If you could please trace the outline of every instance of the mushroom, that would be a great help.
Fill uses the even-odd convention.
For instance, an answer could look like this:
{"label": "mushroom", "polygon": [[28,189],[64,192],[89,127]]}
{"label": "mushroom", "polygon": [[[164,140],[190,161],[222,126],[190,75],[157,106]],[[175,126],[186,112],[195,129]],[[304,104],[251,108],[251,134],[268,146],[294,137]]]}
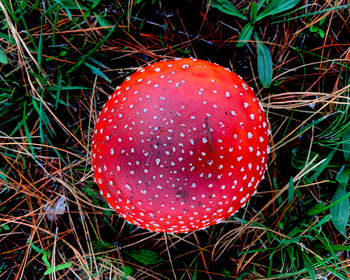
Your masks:
{"label": "mushroom", "polygon": [[130,223],[149,230],[159,232],[187,232],[204,228],[222,221],[232,215],[243,206],[256,191],[267,167],[269,145],[267,120],[259,101],[253,91],[239,76],[216,64],[201,60],[187,58],[157,62],[137,71],[125,80],[115,91],[102,109],[94,131],[92,145],[92,165],[96,181],[103,195],[111,207]]}

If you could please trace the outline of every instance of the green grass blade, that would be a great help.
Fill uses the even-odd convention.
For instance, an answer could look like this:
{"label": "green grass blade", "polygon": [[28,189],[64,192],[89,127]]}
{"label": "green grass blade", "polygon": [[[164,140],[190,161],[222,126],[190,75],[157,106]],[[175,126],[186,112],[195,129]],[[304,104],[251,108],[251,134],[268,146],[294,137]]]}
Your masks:
{"label": "green grass blade", "polygon": [[244,271],[243,273],[238,276],[237,280],[242,280],[247,279],[247,277],[250,273],[251,272],[249,269],[248,271]]}
{"label": "green grass blade", "polygon": [[[70,21],[72,20],[72,15],[70,11],[70,7],[71,8],[75,6],[77,5],[74,2],[73,6],[67,7],[67,5],[65,5],[62,1],[58,0],[55,0],[55,2],[64,8]],[[72,1],[67,1],[67,3],[71,2]]]}
{"label": "green grass blade", "polygon": [[2,2],[5,7],[7,12],[10,16],[13,21],[17,23],[19,22],[19,19],[14,12],[12,8],[11,8],[13,4],[9,4],[11,3],[7,0],[2,0]]}
{"label": "green grass blade", "polygon": [[92,0],[92,7],[90,8],[94,9],[95,8],[100,4],[101,0]]}
{"label": "green grass blade", "polygon": [[35,250],[37,253],[45,255],[49,255],[50,253],[45,251],[41,249],[35,245],[29,240],[28,241],[29,245],[30,243],[31,248]]}
{"label": "green grass blade", "polygon": [[51,268],[51,265],[47,258],[48,255],[46,254],[45,253],[42,257],[42,259],[45,265],[49,268]]}
{"label": "green grass blade", "polygon": [[[297,16],[290,18],[285,19],[277,21],[273,21],[272,24],[280,23],[283,22],[290,21],[301,18],[306,18],[315,15],[329,12],[330,11],[340,10],[349,8],[350,6],[350,4],[346,4],[348,5],[344,5],[334,6],[334,7],[316,11]],[[305,6],[304,6],[297,9],[293,11],[304,10],[305,8]],[[279,15],[278,18],[283,17],[285,16],[283,15]]]}
{"label": "green grass blade", "polygon": [[124,252],[131,257],[139,262],[147,265],[148,264],[155,264],[165,261],[155,252],[147,249],[143,249],[135,250],[137,249],[134,249],[130,250],[125,250]]}
{"label": "green grass blade", "polygon": [[41,34],[42,32],[42,21],[47,15],[52,21],[52,14],[54,14],[54,20],[52,28],[52,45],[55,45],[56,28],[57,24],[58,17],[60,13],[59,12],[60,8],[60,4],[58,3],[54,3],[49,7],[48,7],[41,17]]}
{"label": "green grass blade", "polygon": [[214,0],[210,2],[210,7],[215,8],[226,14],[234,16],[240,18],[244,20],[247,20],[247,17],[241,14],[234,6],[230,1],[226,0]]}
{"label": "green grass blade", "polygon": [[344,157],[346,162],[350,162],[350,126],[348,126],[348,127],[345,131],[342,140],[342,145]]}
{"label": "green grass blade", "polygon": [[309,275],[312,280],[316,280],[316,276],[315,271],[312,266],[312,262],[307,255],[303,252],[302,253],[302,258],[306,269]]}
{"label": "green grass blade", "polygon": [[[60,89],[62,91],[66,91],[83,90],[87,90],[91,89],[91,88],[80,86],[70,86],[72,85],[62,86],[61,84]],[[50,91],[55,91],[57,94],[58,86],[52,86],[45,88]]]}
{"label": "green grass blade", "polygon": [[55,15],[53,23],[52,32],[52,45],[56,45],[56,28],[58,20],[59,10],[60,9],[59,4],[56,8],[55,6],[56,10]]}
{"label": "green grass blade", "polygon": [[[19,13],[19,17],[17,14],[17,17],[21,19],[28,35],[28,37],[30,40],[35,49],[37,50],[37,46],[35,42],[35,41],[31,35],[30,30],[27,24],[25,15],[24,14],[25,9],[22,9],[22,7],[21,3],[17,0],[14,2],[16,2],[18,9],[15,11]],[[16,13],[15,14],[16,16]],[[16,21],[17,23],[17,20]]]}
{"label": "green grass blade", "polygon": [[41,20],[40,33],[39,41],[38,45],[37,56],[38,65],[41,66],[42,58],[43,42],[43,19]]}
{"label": "green grass blade", "polygon": [[[33,97],[32,99],[32,103],[33,107],[37,113],[39,117],[39,131],[42,143],[44,144],[45,143],[46,133],[47,132],[50,136],[54,136],[56,134],[55,133],[50,126],[50,120],[49,118],[43,109],[43,104],[41,100],[40,99],[39,106],[37,102]],[[44,124],[47,129],[47,131],[44,131],[43,128],[42,124]]]}
{"label": "green grass blade", "polygon": [[[23,109],[23,114],[22,119],[23,123],[23,127],[27,140],[29,144],[33,144],[32,143],[30,132],[26,121],[27,119],[26,111],[27,109],[27,102],[24,102]],[[29,148],[34,159],[35,159],[35,154],[34,149],[32,145],[29,145]]]}
{"label": "green grass blade", "polygon": [[321,219],[315,226],[312,227],[316,230],[321,227],[331,219],[331,215],[327,215]]}
{"label": "green grass blade", "polygon": [[250,21],[253,25],[256,21],[257,13],[257,11],[258,10],[256,2],[252,2],[250,10]]}
{"label": "green grass blade", "polygon": [[259,11],[266,1],[267,0],[260,0],[257,7],[257,11]]}
{"label": "green grass blade", "polygon": [[107,82],[111,83],[111,80],[100,70],[96,67],[86,62],[83,64],[88,67],[91,71],[94,74],[106,80]]}
{"label": "green grass blade", "polygon": [[21,128],[26,120],[27,120],[28,116],[25,117],[25,118],[18,122],[16,126],[12,131],[9,136],[12,137],[20,128],[20,126]]}
{"label": "green grass blade", "polygon": [[54,267],[49,267],[44,273],[44,275],[48,275],[56,272],[60,270],[66,269],[72,266],[72,263],[70,262],[66,262],[68,263],[61,264]]}
{"label": "green grass blade", "polygon": [[[316,215],[325,211],[331,208],[345,200],[349,199],[350,196],[350,192],[348,192],[345,194],[344,192],[343,196],[336,200],[332,200],[332,201],[333,202],[326,206],[321,206],[325,204],[321,203],[319,203],[315,205],[314,209],[312,209],[312,212],[307,211],[309,212],[305,213],[310,216],[312,215]],[[317,206],[318,205],[320,206]]]}
{"label": "green grass blade", "polygon": [[332,250],[337,251],[350,251],[350,246],[338,245],[328,245]]}
{"label": "green grass blade", "polygon": [[319,165],[315,172],[309,179],[309,180],[311,183],[315,181],[324,170],[326,169],[334,155],[337,150],[338,149],[333,149],[328,155],[324,161]]}
{"label": "green grass blade", "polygon": [[62,87],[62,75],[60,69],[58,69],[57,82],[56,92],[55,97],[55,109],[57,109],[58,104],[60,100],[60,96]]}
{"label": "green grass blade", "polygon": [[116,25],[114,25],[110,30],[108,34],[92,49],[77,62],[72,68],[67,71],[67,75],[68,74],[72,72],[78,68],[80,66],[85,63],[87,59],[95,53],[100,46],[102,46],[109,37],[113,32],[115,29]]}
{"label": "green grass blade", "polygon": [[1,48],[0,49],[0,63],[4,64],[8,64],[9,63],[7,57]]}
{"label": "green grass blade", "polygon": [[99,13],[94,13],[94,14],[96,17],[96,19],[100,26],[104,27],[109,26],[113,26],[113,24],[109,21],[102,15],[97,14]]}

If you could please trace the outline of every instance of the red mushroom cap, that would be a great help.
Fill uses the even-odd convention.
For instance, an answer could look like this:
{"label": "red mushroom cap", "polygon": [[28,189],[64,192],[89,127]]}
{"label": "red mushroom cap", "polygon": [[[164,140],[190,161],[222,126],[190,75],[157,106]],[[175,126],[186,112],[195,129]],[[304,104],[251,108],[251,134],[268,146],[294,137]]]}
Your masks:
{"label": "red mushroom cap", "polygon": [[161,61],[148,66],[131,75],[117,89],[105,105],[97,122],[93,137],[92,148],[92,164],[96,181],[108,203],[126,220],[136,225],[153,231],[164,232],[187,232],[203,228],[222,221],[240,209],[255,192],[266,170],[269,145],[267,120],[258,100],[250,87],[237,75],[222,67],[209,62],[193,59],[177,59],[169,61]]}

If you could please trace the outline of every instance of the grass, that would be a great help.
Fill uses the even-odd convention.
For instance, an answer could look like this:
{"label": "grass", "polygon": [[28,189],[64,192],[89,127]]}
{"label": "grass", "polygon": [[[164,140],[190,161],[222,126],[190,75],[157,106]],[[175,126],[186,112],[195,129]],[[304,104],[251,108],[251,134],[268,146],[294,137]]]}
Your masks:
{"label": "grass", "polygon": [[[349,207],[350,147],[350,83],[349,4],[346,0],[330,1],[283,1],[292,6],[274,15],[262,12],[272,1],[260,1],[255,4],[251,1],[218,1],[211,7],[204,1],[139,1],[63,0],[35,1],[1,0],[0,6],[0,279],[292,279],[350,279]],[[138,68],[161,59],[190,56],[216,62],[241,75],[255,90],[266,110],[272,130],[269,168],[257,193],[239,213],[222,223],[197,232],[173,235],[153,233],[131,226],[108,207],[93,180],[89,155],[91,136],[99,111],[115,87]],[[220,5],[234,6],[240,15],[224,12]],[[241,33],[248,21],[253,29],[250,37]],[[271,69],[262,67],[271,55]]]}

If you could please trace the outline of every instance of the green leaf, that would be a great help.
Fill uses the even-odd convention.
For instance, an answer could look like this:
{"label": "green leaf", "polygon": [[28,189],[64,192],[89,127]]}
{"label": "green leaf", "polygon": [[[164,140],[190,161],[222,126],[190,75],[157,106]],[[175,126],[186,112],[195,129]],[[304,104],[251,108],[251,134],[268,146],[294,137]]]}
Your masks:
{"label": "green leaf", "polygon": [[226,14],[234,16],[242,19],[247,20],[247,17],[241,14],[234,6],[230,1],[226,0],[213,0],[210,2],[210,6],[213,8],[215,8]]}
{"label": "green leaf", "polygon": [[94,12],[94,16],[95,15],[98,22],[100,26],[104,27],[107,26],[113,26],[113,24],[109,21],[107,20],[105,15],[101,14],[103,15],[99,15],[99,14]]}
{"label": "green leaf", "polygon": [[252,271],[248,270],[246,271],[245,271],[240,275],[239,276],[237,279],[238,280],[242,280],[247,279],[247,277],[250,273]]}
{"label": "green leaf", "polygon": [[62,75],[60,69],[58,69],[57,74],[57,87],[55,97],[55,109],[57,109],[58,104],[60,100],[61,91],[62,87]]}
{"label": "green leaf", "polygon": [[9,63],[7,57],[4,53],[0,47],[0,63],[4,64],[8,64]]}
{"label": "green leaf", "polygon": [[112,26],[114,25],[104,17],[102,16],[97,16],[96,18],[98,22],[101,27]]}
{"label": "green leaf", "polygon": [[333,149],[327,156],[325,160],[319,165],[314,173],[309,179],[309,180],[312,184],[325,169],[326,169],[334,155],[337,150],[338,149]]}
{"label": "green leaf", "polygon": [[102,0],[93,0],[92,3],[92,7],[91,8],[93,9],[99,5],[101,1]]}
{"label": "green leaf", "polygon": [[221,271],[221,273],[223,273],[225,278],[230,278],[232,276],[230,270],[226,269],[227,268],[222,268]]}
{"label": "green leaf", "polygon": [[[112,249],[114,246],[114,245],[105,241],[99,240],[94,240],[96,241],[92,241],[93,248],[94,248],[96,252],[100,252]],[[96,192],[90,189],[88,189],[88,191],[92,191],[91,196],[96,196]]]}
{"label": "green leaf", "polygon": [[86,62],[83,64],[88,67],[92,72],[93,73],[98,76],[104,79],[110,83],[111,83],[111,80],[100,70],[94,66]]}
{"label": "green leaf", "polygon": [[300,1],[301,0],[274,0],[269,4],[268,4],[266,8],[258,15],[256,20],[258,21],[265,17],[270,15],[274,15],[285,11],[290,9],[296,6]]}
{"label": "green leaf", "polygon": [[70,262],[66,263],[63,264],[59,265],[58,265],[54,267],[49,267],[44,273],[44,275],[48,275],[58,271],[61,270],[68,268],[72,266],[72,263]]}
{"label": "green leaf", "polygon": [[247,44],[251,37],[253,30],[254,26],[250,23],[247,23],[242,30],[237,40],[238,40],[237,44],[236,45],[237,47],[241,47]]}
{"label": "green leaf", "polygon": [[43,250],[39,248],[35,245],[29,240],[28,241],[28,242],[33,249],[38,253],[45,255],[49,255],[50,253]]}
{"label": "green leaf", "polygon": [[259,78],[264,88],[269,88],[271,84],[272,80],[273,72],[272,59],[269,50],[263,43],[257,42],[257,65]]}
{"label": "green leaf", "polygon": [[314,32],[312,33],[318,32],[319,28],[315,25],[311,25],[309,28],[310,32]]}
{"label": "green leaf", "polygon": [[134,270],[129,266],[123,266],[124,275],[126,276],[130,276],[133,272]]}
{"label": "green leaf", "polygon": [[322,38],[324,38],[325,34],[323,30],[317,26],[315,25],[313,25],[309,27],[310,32],[317,33],[318,33],[318,35]]}
{"label": "green leaf", "polygon": [[2,224],[1,226],[4,230],[9,231],[10,229],[10,227],[6,224]]}
{"label": "green leaf", "polygon": [[[350,210],[349,199],[347,198],[330,208],[331,219],[336,229],[346,238],[348,238],[346,231],[347,224],[349,220]],[[332,199],[332,203],[347,196],[348,195],[346,189],[345,185],[340,184]]]}
{"label": "green leaf", "polygon": [[349,182],[350,174],[350,170],[349,166],[343,165],[339,171],[336,176],[336,180],[340,185],[347,186],[348,182]]}
{"label": "green leaf", "polygon": [[257,11],[257,6],[256,2],[252,2],[250,10],[250,21],[253,25],[256,21]]}
{"label": "green leaf", "polygon": [[350,126],[348,126],[348,127],[345,131],[342,140],[342,146],[344,157],[346,162],[350,162]]}
{"label": "green leaf", "polygon": [[29,1],[30,0],[24,0],[26,1],[21,1],[21,7],[20,7],[23,11],[25,9]]}
{"label": "green leaf", "polygon": [[143,264],[148,265],[156,264],[164,261],[157,253],[147,249],[137,249],[139,250],[134,249],[132,250],[124,250],[125,253],[137,261]]}
{"label": "green leaf", "polygon": [[319,28],[319,32],[318,33],[321,38],[324,38],[325,36],[325,34],[323,30]]}
{"label": "green leaf", "polygon": [[47,255],[46,254],[42,256],[42,259],[44,263],[47,267],[48,268],[52,268],[50,263],[47,258]]}
{"label": "green leaf", "polygon": [[38,65],[41,66],[42,59],[43,43],[43,19],[41,19],[40,34],[38,46],[37,53],[37,57]]}
{"label": "green leaf", "polygon": [[289,204],[293,201],[294,197],[294,187],[293,178],[291,177],[289,181],[288,192],[288,202]]}

